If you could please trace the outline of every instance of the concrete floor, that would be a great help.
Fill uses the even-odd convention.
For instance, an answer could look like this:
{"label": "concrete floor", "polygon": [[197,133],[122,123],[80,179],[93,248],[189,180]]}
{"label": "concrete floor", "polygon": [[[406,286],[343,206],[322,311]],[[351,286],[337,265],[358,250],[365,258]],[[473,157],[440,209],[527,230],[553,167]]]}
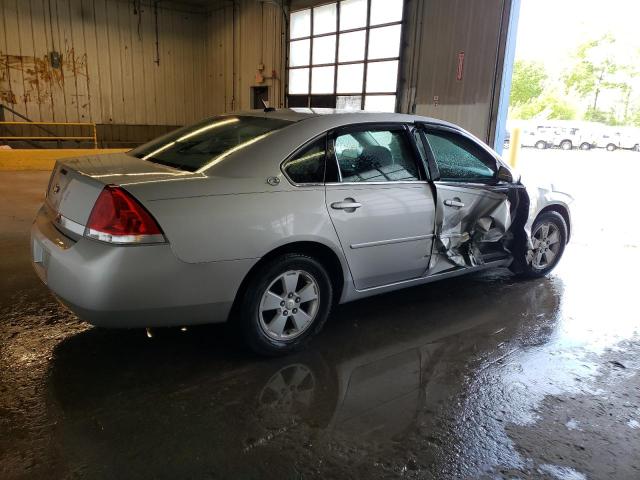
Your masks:
{"label": "concrete floor", "polygon": [[575,235],[559,268],[547,279],[519,282],[505,270],[432,284],[339,307],[307,352],[276,360],[257,359],[237,348],[223,326],[161,331],[151,341],[140,331],[109,331],[88,327],[60,307],[32,273],[28,255],[28,229],[47,182],[45,173],[0,173],[0,461],[0,478],[450,478],[551,478],[572,480],[590,478],[640,479],[640,320],[636,271],[640,264],[637,189],[640,155],[626,152],[525,152],[521,170],[545,175],[575,192]]}

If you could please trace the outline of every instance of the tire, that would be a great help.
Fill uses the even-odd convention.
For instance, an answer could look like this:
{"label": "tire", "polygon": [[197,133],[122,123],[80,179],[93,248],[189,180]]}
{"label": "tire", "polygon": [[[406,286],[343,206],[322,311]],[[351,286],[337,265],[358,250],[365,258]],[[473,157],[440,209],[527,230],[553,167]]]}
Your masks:
{"label": "tire", "polygon": [[542,141],[537,141],[535,144],[535,148],[540,149],[546,149],[547,147],[547,146],[546,142]]}
{"label": "tire", "polygon": [[561,149],[566,151],[571,150],[573,149],[573,145],[571,141],[567,140],[563,140],[560,144]]}
{"label": "tire", "polygon": [[606,146],[606,150],[610,152],[617,150],[617,146],[613,144],[609,144]]}
{"label": "tire", "polygon": [[580,150],[585,151],[589,151],[591,148],[591,144],[585,142],[580,145]]}
{"label": "tire", "polygon": [[[556,240],[530,251],[525,250],[524,254],[525,258],[518,262],[521,266],[519,273],[524,277],[533,278],[543,277],[552,271],[556,266],[560,260],[564,252],[567,240],[567,226],[563,217],[558,213],[553,211],[549,211],[538,216],[532,226],[531,235],[534,246],[540,245],[540,241],[544,239],[544,226],[548,227],[548,240],[557,231],[557,236]],[[553,253],[553,257],[551,260],[546,251]],[[541,253],[540,248],[543,249]]]}
{"label": "tire", "polygon": [[256,353],[267,356],[276,356],[288,354],[303,349],[307,344],[321,329],[329,315],[333,301],[333,287],[329,276],[322,264],[313,258],[303,254],[289,253],[276,258],[263,265],[251,278],[241,298],[239,309],[239,318],[241,333],[247,346]]}

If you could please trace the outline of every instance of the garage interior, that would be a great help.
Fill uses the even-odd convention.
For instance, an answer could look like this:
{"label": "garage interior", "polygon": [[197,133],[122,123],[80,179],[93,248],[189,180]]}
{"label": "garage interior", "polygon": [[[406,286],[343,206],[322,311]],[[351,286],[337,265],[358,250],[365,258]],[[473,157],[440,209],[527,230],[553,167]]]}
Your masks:
{"label": "garage interior", "polygon": [[603,194],[600,158],[563,160],[553,151],[542,161],[522,161],[521,170],[546,182],[566,182],[576,199],[572,240],[561,265],[547,278],[522,282],[505,269],[435,283],[336,307],[324,330],[305,352],[277,359],[256,358],[239,347],[225,325],[156,331],[152,339],[139,331],[92,328],[61,307],[32,271],[28,231],[43,198],[55,160],[88,151],[124,151],[187,124],[225,112],[268,107],[380,109],[429,116],[456,123],[501,152],[520,0],[375,0],[331,2],[324,0],[0,0],[0,145],[0,191],[0,478],[622,478],[640,478],[640,327],[633,267],[639,265],[640,236],[633,222],[634,194],[638,160],[620,156],[615,167],[625,172]]}

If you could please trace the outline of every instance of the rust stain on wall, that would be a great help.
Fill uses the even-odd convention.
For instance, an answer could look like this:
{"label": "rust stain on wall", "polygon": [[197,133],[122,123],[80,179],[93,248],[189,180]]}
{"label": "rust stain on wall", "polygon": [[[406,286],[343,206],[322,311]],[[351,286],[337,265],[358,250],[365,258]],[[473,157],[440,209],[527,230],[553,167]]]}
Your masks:
{"label": "rust stain on wall", "polygon": [[[53,68],[50,63],[48,53],[39,57],[22,55],[13,55],[0,52],[0,99],[4,102],[11,104],[35,102],[40,105],[47,104],[53,105],[54,101],[60,101],[64,99],[64,88],[66,80],[71,78],[88,83],[87,72],[87,54],[76,55],[74,48],[69,48],[62,54],[61,68]],[[76,101],[71,96],[71,102]]]}

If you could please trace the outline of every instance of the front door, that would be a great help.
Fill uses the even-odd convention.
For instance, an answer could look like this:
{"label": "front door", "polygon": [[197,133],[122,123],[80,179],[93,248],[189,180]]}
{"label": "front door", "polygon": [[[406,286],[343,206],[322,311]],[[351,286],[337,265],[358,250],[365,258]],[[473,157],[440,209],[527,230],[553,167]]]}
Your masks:
{"label": "front door", "polygon": [[508,197],[509,187],[496,182],[497,161],[490,153],[471,139],[459,133],[448,129],[428,128],[424,131],[427,143],[436,165],[437,216],[436,227],[437,241],[430,273],[434,274],[455,266],[464,267],[473,266],[483,262],[485,258],[503,251],[500,242],[511,222]]}
{"label": "front door", "polygon": [[357,289],[361,290],[416,278],[423,276],[428,268],[432,248],[435,217],[435,205],[431,187],[426,180],[426,173],[416,157],[417,153],[404,124],[380,126],[354,126],[340,130],[332,134],[330,142],[329,162],[335,162],[339,171],[336,182],[328,182],[326,186],[326,201],[328,210],[339,238]]}

